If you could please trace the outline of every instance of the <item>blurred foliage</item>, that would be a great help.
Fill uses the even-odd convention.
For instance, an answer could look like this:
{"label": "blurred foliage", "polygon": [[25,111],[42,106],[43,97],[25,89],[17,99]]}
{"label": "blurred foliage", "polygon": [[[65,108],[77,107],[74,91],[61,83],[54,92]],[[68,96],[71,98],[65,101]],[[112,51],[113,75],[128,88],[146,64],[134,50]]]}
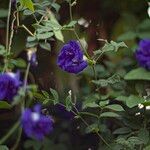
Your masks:
{"label": "blurred foliage", "polygon": [[[30,82],[33,84],[37,83],[38,87],[28,85],[27,100],[28,105],[40,102],[45,107],[49,114],[53,115],[55,121],[54,128],[54,132],[41,142],[29,139],[23,135],[18,149],[49,150],[50,147],[53,150],[103,150],[107,149],[122,150],[148,150],[150,146],[149,126],[150,120],[149,116],[150,96],[149,85],[150,73],[142,68],[139,68],[134,56],[138,41],[144,38],[150,38],[150,20],[147,13],[148,6],[146,1],[136,0],[127,0],[123,1],[117,0],[94,0],[90,2],[86,0],[77,1],[77,5],[73,6],[73,16],[78,19],[82,17],[86,18],[89,23],[89,29],[84,28],[83,25],[79,25],[77,21],[69,21],[68,15],[69,9],[66,1],[61,0],[55,1],[34,0],[34,4],[30,1],[21,0],[19,9],[20,17],[20,28],[15,30],[12,47],[12,53],[8,55],[5,53],[4,38],[1,31],[5,31],[6,23],[6,19],[8,11],[8,1],[0,1],[0,37],[2,37],[0,48],[0,56],[9,58],[8,67],[12,69],[20,68],[22,71],[26,66],[25,58],[26,49],[37,51],[39,66],[31,69]],[[70,39],[76,39],[75,35],[71,32],[74,27],[78,33],[82,37],[86,34],[86,40],[82,39],[81,42],[88,50],[92,44],[91,55],[92,59],[96,60],[95,69],[97,79],[92,71],[91,67],[88,67],[83,73],[76,76],[65,73],[60,70],[56,66],[56,61],[57,51],[61,48],[62,44]],[[68,113],[73,113],[73,117],[66,119],[61,113],[57,115],[56,104],[63,106]],[[0,109],[4,109],[3,114],[13,106],[5,102],[0,102]],[[12,105],[16,107],[20,102],[20,97],[24,94],[21,89],[18,96],[16,96]],[[11,137],[7,144],[11,147],[14,142],[15,137]],[[0,149],[9,149],[5,146],[1,145]],[[95,40],[89,40],[94,34]],[[31,32],[23,30],[27,27]],[[111,39],[115,41],[109,41],[101,39]],[[1,70],[4,63],[2,60],[1,66]],[[2,127],[0,131],[4,132]]]}

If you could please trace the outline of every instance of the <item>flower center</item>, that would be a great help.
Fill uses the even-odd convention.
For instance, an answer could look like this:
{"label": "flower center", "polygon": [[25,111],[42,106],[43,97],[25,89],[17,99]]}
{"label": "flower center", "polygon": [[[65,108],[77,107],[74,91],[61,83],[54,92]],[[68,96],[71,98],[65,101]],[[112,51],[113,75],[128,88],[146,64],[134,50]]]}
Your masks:
{"label": "flower center", "polygon": [[39,113],[33,112],[31,115],[32,120],[36,122],[37,121],[41,118],[40,117]]}

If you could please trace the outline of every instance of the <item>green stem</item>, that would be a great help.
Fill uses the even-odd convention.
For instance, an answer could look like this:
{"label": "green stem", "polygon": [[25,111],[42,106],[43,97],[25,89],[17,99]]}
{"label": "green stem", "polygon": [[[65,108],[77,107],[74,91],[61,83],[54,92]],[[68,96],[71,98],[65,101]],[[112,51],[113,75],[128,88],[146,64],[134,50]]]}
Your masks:
{"label": "green stem", "polygon": [[72,5],[71,0],[69,2],[69,8],[70,20],[72,21],[73,20],[72,9]]}
{"label": "green stem", "polygon": [[[8,132],[0,141],[0,144],[3,144],[15,131],[19,126],[20,122],[20,121],[21,120],[17,121],[14,125]],[[23,89],[26,94],[26,89],[28,76],[30,67],[30,63],[28,63],[28,64],[25,75],[24,80],[24,84]],[[21,137],[22,131],[23,130],[19,131],[19,135],[16,142],[15,147],[17,147],[19,143]],[[21,105],[22,111],[24,111],[25,100],[24,98]]]}
{"label": "green stem", "polygon": [[[80,118],[86,126],[91,127],[89,125],[80,114],[83,114],[90,115],[91,117],[91,113],[85,112],[79,112],[75,106],[76,105],[73,105],[76,111],[77,112],[72,111],[75,115],[80,117]],[[91,59],[89,55],[85,49],[84,48],[77,33],[75,29],[75,26],[73,30],[73,31],[76,37],[80,43],[80,44],[84,51],[88,59]],[[69,5],[70,20],[72,21],[73,20],[72,9],[71,0],[70,0]],[[97,132],[96,133],[103,142],[111,149],[110,145],[109,145],[105,139]],[[97,80],[96,69],[95,71],[95,67],[93,64],[92,68],[94,73],[95,79],[96,80]],[[95,115],[93,114],[92,115],[93,117],[93,115],[95,116],[94,117],[98,118],[99,117]],[[65,105],[62,106],[67,107]]]}
{"label": "green stem", "polygon": [[16,142],[12,148],[10,149],[12,150],[16,150],[19,144],[22,132],[22,128],[20,128],[19,131]]}
{"label": "green stem", "polygon": [[94,75],[95,80],[97,80],[97,76],[95,66],[96,65],[92,65],[92,68]]}
{"label": "green stem", "polygon": [[91,59],[89,55],[83,46],[77,33],[75,29],[73,31],[81,46],[84,51],[84,52],[89,60],[90,59]]}
{"label": "green stem", "polygon": [[26,91],[27,81],[30,68],[30,65],[32,64],[28,63],[27,68],[25,73],[24,82],[24,88],[23,86],[24,90],[25,91]]}
{"label": "green stem", "polygon": [[13,126],[8,132],[1,140],[0,138],[0,145],[4,143],[15,131],[19,126],[20,122],[20,120],[16,122]]}
{"label": "green stem", "polygon": [[10,22],[11,8],[11,0],[9,0],[8,14],[7,20],[6,33],[6,49],[8,52],[9,39],[9,28]]}
{"label": "green stem", "polygon": [[[3,74],[5,72],[8,66],[8,55],[10,54],[12,42],[14,34],[14,25],[16,18],[15,14],[16,14],[17,11],[16,10],[13,14],[13,18],[14,17],[11,24],[11,29],[10,38],[8,42],[7,40],[8,44],[7,42],[7,47],[6,51],[7,49],[7,54],[5,58],[5,64],[3,70]],[[9,36],[8,34],[7,36]]]}
{"label": "green stem", "polygon": [[12,42],[14,34],[14,24],[16,19],[16,15],[17,11],[16,10],[13,14],[13,18],[14,17],[11,24],[11,30],[9,43],[8,48],[8,56],[10,54]]}
{"label": "green stem", "polygon": [[84,115],[86,115],[94,117],[98,119],[99,117],[97,115],[87,112],[79,112],[79,114]]}
{"label": "green stem", "polygon": [[95,59],[96,63],[104,53],[104,51],[102,51],[100,55],[99,53],[99,56]]}
{"label": "green stem", "polygon": [[[90,57],[87,52],[84,48],[77,33],[75,29],[75,25],[73,29],[70,30],[73,31],[81,46],[84,51],[85,55],[86,53],[87,58],[91,59],[90,58]],[[74,20],[73,19],[72,10],[72,5],[71,0],[69,2],[69,7],[70,21]]]}
{"label": "green stem", "polygon": [[[28,76],[30,68],[30,63],[28,63],[27,68],[25,74],[24,80],[24,84],[23,89],[24,93],[26,93],[26,89],[27,85]],[[22,107],[22,111],[24,111],[25,102],[25,98],[22,102],[21,109]]]}
{"label": "green stem", "polygon": [[17,19],[17,26],[18,28],[20,24],[19,17],[19,11],[17,9],[16,21]]}
{"label": "green stem", "polygon": [[[80,114],[85,114],[86,113],[86,115],[90,115],[91,117],[91,113],[86,112],[79,112],[75,105],[73,105],[75,110],[77,111],[75,112],[71,110],[75,115],[79,117],[86,126],[91,128],[92,129],[92,127],[90,127],[90,126],[84,119]],[[100,135],[98,131],[95,132],[100,139],[111,149],[110,145],[109,145],[105,139]],[[95,115],[93,113],[92,116],[94,115],[94,117],[100,118],[99,117]],[[65,105],[62,106],[67,107]]]}
{"label": "green stem", "polygon": [[[100,139],[111,149],[110,145],[109,145],[105,139],[100,135],[98,131],[95,131],[95,132]],[[83,122],[88,128],[89,126],[91,130],[93,130],[91,126],[83,119],[85,118],[83,118],[78,114],[77,114]]]}
{"label": "green stem", "polygon": [[22,25],[18,27],[23,28],[32,36],[34,36],[34,35],[25,25]]}
{"label": "green stem", "polygon": [[[90,127],[92,129],[88,123],[84,119],[80,114],[86,114],[87,115],[93,116],[93,117],[100,118],[97,116],[93,114],[90,113],[87,113],[87,112],[79,112],[78,109],[75,107],[75,105],[73,105],[75,110],[75,111],[72,110],[70,110],[75,116],[78,116],[81,120],[87,127]],[[110,145],[107,142],[100,134],[96,131],[97,136],[111,149]],[[66,106],[64,104],[61,103],[57,103],[62,106],[66,108]],[[76,112],[75,111],[76,111]],[[94,116],[93,115],[94,115]]]}
{"label": "green stem", "polygon": [[[6,47],[5,45],[6,49],[6,52],[8,52],[9,42],[9,28],[10,22],[11,8],[11,0],[9,0],[8,13],[7,20],[6,33]],[[2,72],[4,73],[7,68],[8,64],[7,63],[7,58],[8,60],[7,56],[8,58],[7,54],[5,57],[5,61],[4,64],[5,62],[4,67]]]}

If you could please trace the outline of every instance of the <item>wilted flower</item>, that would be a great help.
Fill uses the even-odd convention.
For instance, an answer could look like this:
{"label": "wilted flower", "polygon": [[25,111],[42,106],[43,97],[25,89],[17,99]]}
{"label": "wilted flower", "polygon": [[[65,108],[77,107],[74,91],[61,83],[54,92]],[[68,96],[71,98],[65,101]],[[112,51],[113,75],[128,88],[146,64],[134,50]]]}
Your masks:
{"label": "wilted flower", "polygon": [[51,117],[50,116],[46,116],[41,113],[41,105],[35,105],[33,109],[33,112],[30,108],[26,108],[22,115],[22,119],[21,120],[22,126],[24,130],[24,131],[28,137],[34,138],[38,140],[42,140],[45,136],[46,135],[50,133],[53,129],[52,125],[53,123],[53,121]]}
{"label": "wilted flower", "polygon": [[150,39],[143,39],[145,40],[141,40],[139,44],[139,47],[136,52],[136,58],[140,66],[146,68],[144,69],[150,70]]}
{"label": "wilted flower", "polygon": [[148,8],[147,13],[148,11],[148,15],[150,18],[150,2],[148,2]]}
{"label": "wilted flower", "polygon": [[17,94],[19,87],[21,84],[20,80],[19,79],[19,75],[17,72],[16,74],[11,72],[7,73],[4,73],[0,74],[0,100],[6,100],[10,101],[14,99],[12,98]]}
{"label": "wilted flower", "polygon": [[38,65],[36,51],[34,50],[28,50],[27,55],[28,62],[30,62],[31,66],[37,66]]}
{"label": "wilted flower", "polygon": [[80,18],[78,21],[78,24],[86,28],[88,28],[90,23],[86,20],[84,18]]}
{"label": "wilted flower", "polygon": [[80,48],[79,44],[75,41],[72,40],[70,41],[66,44],[65,44],[61,50],[59,55],[58,58],[57,63],[58,65],[61,69],[70,73],[74,73],[76,74],[80,72],[88,66],[87,61],[83,59],[83,53],[81,49]]}

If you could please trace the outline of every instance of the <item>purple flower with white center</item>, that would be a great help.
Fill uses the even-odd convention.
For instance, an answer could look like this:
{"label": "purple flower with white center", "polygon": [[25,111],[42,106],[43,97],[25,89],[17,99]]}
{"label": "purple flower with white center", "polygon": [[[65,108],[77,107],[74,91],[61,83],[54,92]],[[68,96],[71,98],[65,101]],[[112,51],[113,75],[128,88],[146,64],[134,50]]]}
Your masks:
{"label": "purple flower with white center", "polygon": [[10,72],[8,73],[4,73],[0,74],[0,100],[5,100],[12,101],[14,97],[15,96],[16,96],[18,91],[21,84],[21,81],[19,80],[20,76],[19,78],[19,73],[15,73],[17,74]]}
{"label": "purple flower with white center", "polygon": [[74,73],[76,74],[80,72],[86,68],[88,64],[87,65],[87,61],[83,59],[83,55],[84,57],[82,50],[81,50],[79,45],[77,41],[74,41],[72,40],[68,42],[68,43],[63,46],[58,56],[57,63],[58,65],[61,69],[70,73]]}
{"label": "purple flower with white center", "polygon": [[53,129],[52,124],[53,126],[53,121],[51,117],[50,116],[46,116],[41,113],[41,105],[38,105],[38,104],[34,106],[33,111],[29,108],[26,108],[23,113],[22,116],[21,120],[22,126],[24,131],[28,137],[34,138],[38,140],[43,140],[45,136],[46,135],[50,133]]}
{"label": "purple flower with white center", "polygon": [[150,39],[143,39],[145,40],[141,40],[139,44],[139,47],[136,52],[136,58],[140,66],[148,70],[150,70]]}

